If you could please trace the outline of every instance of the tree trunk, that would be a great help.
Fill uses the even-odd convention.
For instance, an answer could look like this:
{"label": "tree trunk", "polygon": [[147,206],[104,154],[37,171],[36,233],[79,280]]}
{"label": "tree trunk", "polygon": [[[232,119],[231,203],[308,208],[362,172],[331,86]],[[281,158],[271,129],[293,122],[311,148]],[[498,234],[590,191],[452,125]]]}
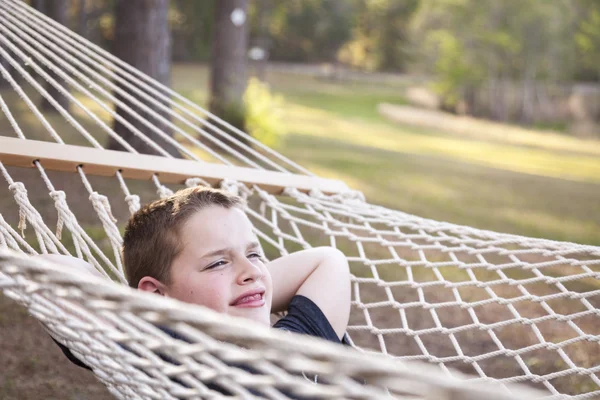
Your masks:
{"label": "tree trunk", "polygon": [[240,129],[245,130],[245,114],[243,96],[247,86],[247,65],[248,25],[247,20],[248,0],[219,0],[216,5],[211,68],[211,88],[210,111]]}
{"label": "tree trunk", "polygon": [[535,91],[535,67],[530,61],[525,68],[524,76],[522,80],[521,91],[521,103],[520,122],[524,124],[530,124],[534,121],[535,117],[534,101],[535,99],[534,95]]}
{"label": "tree trunk", "polygon": [[46,8],[45,6],[46,4],[45,0],[31,0],[31,6],[38,11],[42,12],[42,13],[46,14]]}
{"label": "tree trunk", "polygon": [[478,114],[477,103],[478,105],[477,96],[477,88],[474,84],[469,84],[465,86],[464,92],[465,114],[472,116],[477,116]]}
{"label": "tree trunk", "polygon": [[[169,0],[117,0],[115,10],[115,20],[114,55],[160,82],[168,86],[170,82],[170,33],[168,23]],[[172,136],[172,131],[166,122],[163,122],[151,114],[155,113],[170,121],[168,114],[144,99],[135,97],[153,111],[146,111],[127,100],[117,93],[117,98],[139,114],[142,120],[146,120],[159,129],[168,136]],[[127,121],[170,154],[179,157],[181,153],[172,145],[167,143],[159,134],[145,126],[140,120],[121,107],[117,107],[116,112]],[[157,151],[133,133],[127,126],[115,119],[113,129],[139,152],[149,154],[161,154]],[[115,150],[123,150],[122,146],[115,140],[110,138],[108,148]],[[124,86],[123,90],[129,92]]]}
{"label": "tree trunk", "polygon": [[[68,8],[69,4],[68,0],[46,0],[35,5],[40,11],[45,12],[47,16],[59,23],[66,26],[68,23]],[[69,99],[59,92],[60,91],[49,83],[46,86],[46,90],[51,97],[56,100],[59,105],[68,110],[69,106]],[[56,108],[45,98],[43,98],[41,104],[41,109],[47,112],[57,112]],[[47,69],[47,71],[52,78],[60,85],[68,90],[68,85],[64,83],[59,76]]]}
{"label": "tree trunk", "polygon": [[262,57],[256,57],[251,60],[254,67],[254,73],[259,80],[264,81],[266,80],[266,73],[271,45],[271,40],[269,30],[269,24],[274,6],[273,2],[269,0],[257,0],[256,4],[257,12],[256,20],[257,32],[256,36],[252,41],[252,47],[262,50],[262,54],[258,55]]}
{"label": "tree trunk", "polygon": [[[0,65],[10,74],[13,79],[14,79],[18,78],[13,73],[13,69],[8,60],[7,61],[4,57],[0,56]],[[4,78],[0,75],[0,88],[8,87],[10,85],[9,84],[8,80]],[[8,50],[2,47],[2,43],[0,43],[0,48],[2,48],[6,51],[10,53]]]}
{"label": "tree trunk", "polygon": [[85,0],[78,0],[78,14],[77,33],[84,38],[87,38],[87,9],[86,5],[87,1]]}

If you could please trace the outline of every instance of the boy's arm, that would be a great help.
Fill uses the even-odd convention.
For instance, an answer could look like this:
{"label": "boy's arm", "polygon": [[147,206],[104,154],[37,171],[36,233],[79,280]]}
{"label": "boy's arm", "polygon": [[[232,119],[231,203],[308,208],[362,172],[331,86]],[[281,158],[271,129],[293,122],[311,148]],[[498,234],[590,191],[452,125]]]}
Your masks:
{"label": "boy's arm", "polygon": [[344,254],[335,248],[327,247],[320,247],[293,253],[270,262],[267,266],[273,282],[272,312],[285,311],[293,296],[302,295],[310,299],[320,308],[339,337],[343,336],[348,324],[350,309],[350,280],[348,263]]}

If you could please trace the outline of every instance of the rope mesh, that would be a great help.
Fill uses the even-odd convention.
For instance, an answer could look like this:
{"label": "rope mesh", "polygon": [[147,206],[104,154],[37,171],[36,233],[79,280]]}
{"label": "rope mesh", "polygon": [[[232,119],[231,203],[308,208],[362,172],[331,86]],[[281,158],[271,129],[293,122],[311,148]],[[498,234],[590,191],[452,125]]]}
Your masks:
{"label": "rope mesh", "polygon": [[[7,184],[0,191],[0,290],[26,306],[56,338],[94,369],[96,374],[118,398],[219,398],[225,388],[231,396],[279,398],[298,396],[325,398],[380,398],[390,394],[398,398],[490,398],[590,399],[600,395],[600,283],[600,248],[496,233],[424,219],[367,203],[360,192],[326,195],[316,190],[308,194],[287,188],[280,197],[230,181],[221,181],[221,187],[247,198],[246,211],[270,259],[310,246],[329,245],[344,251],[351,266],[353,295],[349,336],[357,351],[343,349],[307,338],[291,337],[217,315],[207,310],[132,291],[122,285],[98,282],[13,253],[68,253],[88,261],[106,276],[125,283],[119,256],[123,223],[144,202],[169,195],[180,187],[166,187],[155,174],[150,182],[127,181],[119,173],[110,179],[88,176],[84,165],[74,175],[46,171],[43,160],[27,171],[0,163],[0,170]],[[156,141],[132,124],[130,131],[171,158],[170,145],[184,157],[260,169],[309,174],[306,170],[259,143],[17,0],[0,0],[0,71],[8,89],[0,90],[3,132],[12,132],[25,143],[29,139],[102,147],[108,137],[120,137],[109,125],[111,117],[131,121],[143,117],[125,106],[119,117],[111,110],[120,101],[109,93],[118,89],[151,116],[144,123],[150,132],[169,113],[176,136]],[[45,94],[44,84],[59,88],[71,103],[68,111],[54,101],[58,113],[41,112],[36,105]],[[540,396],[512,386],[521,382],[540,390]],[[201,178],[187,180],[187,186],[207,184]],[[470,385],[463,384],[458,370],[471,376]],[[174,339],[166,329],[187,340]],[[430,363],[406,364],[400,360]],[[310,379],[318,375],[319,386]]]}

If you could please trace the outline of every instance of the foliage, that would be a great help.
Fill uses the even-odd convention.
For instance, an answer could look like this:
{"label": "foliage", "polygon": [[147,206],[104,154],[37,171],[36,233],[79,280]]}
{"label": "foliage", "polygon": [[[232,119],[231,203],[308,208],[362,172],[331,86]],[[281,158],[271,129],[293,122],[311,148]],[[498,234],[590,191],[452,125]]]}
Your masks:
{"label": "foliage", "polygon": [[477,74],[475,68],[470,64],[465,56],[465,52],[464,45],[454,36],[443,30],[432,31],[427,40],[426,47],[436,47],[439,55],[434,64],[434,72],[440,78],[433,82],[433,88],[441,97],[444,103],[444,107],[449,108],[455,107],[461,99],[461,93],[464,87],[478,84],[481,80],[480,74]]}
{"label": "foliage", "polygon": [[578,10],[581,15],[575,36],[575,41],[580,62],[577,72],[577,76],[582,79],[589,79],[598,80],[600,77],[600,5],[597,1],[580,0]]}
{"label": "foliage", "polygon": [[[443,110],[527,125],[565,126],[572,132],[591,135],[597,134],[593,120],[600,114],[592,109],[600,100],[600,95],[590,94],[583,102],[590,106],[589,127],[572,128],[578,124],[571,99],[569,91],[573,86],[573,81],[600,81],[600,1],[592,0],[294,0],[276,2],[272,0],[247,0],[249,5],[250,47],[259,46],[266,51],[266,61],[257,65],[258,74],[263,76],[268,61],[303,63],[336,63],[335,76],[345,76],[340,64],[365,71],[381,71],[417,73],[432,80],[431,87],[438,96]],[[173,60],[181,62],[210,61],[212,52],[212,32],[214,28],[214,10],[218,0],[171,0],[169,18],[171,26]],[[94,42],[106,48],[112,48],[114,26],[112,13],[116,0],[87,0],[83,16],[80,11],[80,1],[70,1],[71,25]],[[228,107],[225,112],[242,125],[243,112]]]}
{"label": "foliage", "polygon": [[270,90],[268,85],[255,78],[250,78],[244,98],[245,113],[245,126],[247,131],[250,135],[264,144],[271,147],[276,146],[285,132],[281,113],[283,102],[283,98],[277,95],[273,95]]}
{"label": "foliage", "polygon": [[214,16],[215,0],[192,1],[184,0],[175,0],[171,2],[170,19],[173,37],[173,57],[175,61],[201,61],[208,60],[210,56],[212,31],[214,23]]}
{"label": "foliage", "polygon": [[[340,62],[366,70],[403,71],[410,67],[435,73],[440,66],[436,65],[439,58],[456,59],[457,55],[465,59],[461,67],[477,68],[478,79],[503,77],[521,80],[526,73],[535,75],[536,79],[564,80],[574,77],[582,79],[598,78],[600,61],[600,3],[596,0],[557,0],[549,1],[527,0],[293,0],[282,2],[267,0],[250,0],[249,19],[252,41],[266,47],[273,61],[314,62]],[[216,0],[171,0],[170,20],[173,34],[173,59],[180,61],[209,60]],[[112,37],[112,13],[115,0],[87,0],[86,36],[107,46]],[[79,2],[72,1],[70,13],[72,20],[78,19]],[[454,50],[444,46],[450,45],[449,36],[456,39]],[[441,69],[453,76],[455,72]]]}
{"label": "foliage", "polygon": [[550,2],[542,2],[535,0],[508,0],[500,2],[489,0],[422,0],[419,9],[411,22],[411,35],[414,39],[414,51],[419,53],[419,67],[435,75],[437,91],[450,103],[456,103],[470,89],[479,87],[489,82],[507,80],[528,82],[536,80],[561,81],[572,75],[575,58],[571,38],[576,15],[573,5],[569,0],[558,0]]}
{"label": "foliage", "polygon": [[344,0],[293,0],[279,3],[270,10],[270,15],[267,29],[270,40],[270,53],[272,58],[281,61],[310,62],[319,61],[334,61],[338,48],[351,37],[352,4]]}
{"label": "foliage", "polygon": [[344,44],[338,53],[338,59],[345,64],[367,70],[385,70],[404,71],[409,57],[407,45],[407,38],[409,22],[419,3],[419,0],[372,0],[370,1],[354,1],[354,24],[352,38]]}
{"label": "foliage", "polygon": [[394,84],[384,85],[317,80],[280,73],[269,75],[272,90],[285,95],[284,116],[287,132],[277,150],[319,175],[343,180],[352,188],[361,190],[373,202],[425,217],[505,232],[600,245],[600,204],[597,200],[600,193],[600,142],[583,140],[563,135],[553,135],[551,144],[546,133],[525,129],[514,132],[499,128],[495,137],[487,136],[493,129],[482,129],[477,137],[464,137],[446,132],[443,123],[437,128],[416,128],[388,123],[372,109],[383,101],[399,102],[400,87]]}

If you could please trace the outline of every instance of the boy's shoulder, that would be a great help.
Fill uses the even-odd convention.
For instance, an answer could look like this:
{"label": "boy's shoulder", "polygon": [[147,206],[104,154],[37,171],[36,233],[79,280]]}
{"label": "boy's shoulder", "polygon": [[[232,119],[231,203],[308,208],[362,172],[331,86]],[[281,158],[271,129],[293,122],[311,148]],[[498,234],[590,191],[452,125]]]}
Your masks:
{"label": "boy's shoulder", "polygon": [[292,299],[288,307],[287,315],[282,318],[273,325],[273,328],[318,337],[337,343],[341,342],[335,331],[327,318],[319,307],[311,300],[307,297],[300,295],[295,295]]}

